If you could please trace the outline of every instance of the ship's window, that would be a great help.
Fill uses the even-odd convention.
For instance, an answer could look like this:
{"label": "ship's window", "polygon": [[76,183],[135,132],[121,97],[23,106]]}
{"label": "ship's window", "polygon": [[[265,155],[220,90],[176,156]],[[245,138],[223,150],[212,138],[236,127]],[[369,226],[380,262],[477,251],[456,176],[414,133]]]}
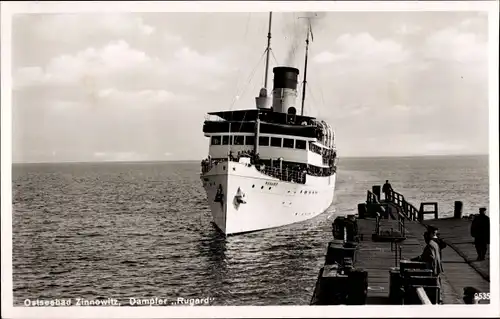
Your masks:
{"label": "ship's window", "polygon": [[222,137],[222,145],[229,145],[229,136],[227,135],[223,136]]}
{"label": "ship's window", "polygon": [[293,139],[285,138],[283,140],[283,147],[288,148],[293,148],[294,146],[294,141]]}
{"label": "ship's window", "polygon": [[246,136],[245,141],[245,145],[254,145],[255,139],[255,137],[253,136]]}
{"label": "ship's window", "polygon": [[281,143],[282,138],[281,140],[281,138],[271,137],[271,146],[274,147],[280,147],[282,146]]}
{"label": "ship's window", "polygon": [[305,150],[306,149],[306,145],[307,145],[306,141],[302,140],[296,140],[295,143],[295,148],[297,149],[301,149]]}
{"label": "ship's window", "polygon": [[211,144],[214,145],[221,145],[221,136],[212,136],[211,140]]}
{"label": "ship's window", "polygon": [[260,136],[259,139],[259,145],[262,146],[269,146],[269,137],[265,136]]}
{"label": "ship's window", "polygon": [[244,145],[244,136],[234,136],[234,145]]}

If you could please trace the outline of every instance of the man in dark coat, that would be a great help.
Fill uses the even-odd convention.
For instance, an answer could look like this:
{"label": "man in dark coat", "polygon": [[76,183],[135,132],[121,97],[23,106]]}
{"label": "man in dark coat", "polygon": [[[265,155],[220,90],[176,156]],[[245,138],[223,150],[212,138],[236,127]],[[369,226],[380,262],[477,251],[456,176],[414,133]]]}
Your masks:
{"label": "man in dark coat", "polygon": [[471,235],[475,240],[474,242],[478,257],[477,258],[478,261],[486,260],[485,259],[487,251],[487,246],[490,242],[490,222],[489,217],[485,213],[487,209],[483,207],[479,209],[479,214],[473,220],[471,226]]}
{"label": "man in dark coat", "polygon": [[385,195],[385,200],[387,201],[391,199],[390,197],[392,189],[392,187],[388,180],[386,180],[386,181],[382,188],[382,191]]}

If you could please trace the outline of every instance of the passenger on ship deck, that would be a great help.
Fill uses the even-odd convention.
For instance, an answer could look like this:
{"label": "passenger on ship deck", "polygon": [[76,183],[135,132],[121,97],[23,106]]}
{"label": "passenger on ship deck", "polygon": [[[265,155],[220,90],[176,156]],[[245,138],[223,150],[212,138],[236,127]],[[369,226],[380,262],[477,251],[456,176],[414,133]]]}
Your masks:
{"label": "passenger on ship deck", "polygon": [[471,227],[471,235],[475,238],[474,242],[477,253],[477,260],[480,261],[485,260],[486,255],[487,251],[487,246],[490,240],[490,222],[489,217],[485,213],[487,209],[483,207],[479,209],[479,215],[476,216],[472,222]]}
{"label": "passenger on ship deck", "polygon": [[386,201],[390,201],[391,200],[391,196],[392,187],[388,180],[387,179],[384,185],[383,184],[382,190],[385,195],[385,199]]}

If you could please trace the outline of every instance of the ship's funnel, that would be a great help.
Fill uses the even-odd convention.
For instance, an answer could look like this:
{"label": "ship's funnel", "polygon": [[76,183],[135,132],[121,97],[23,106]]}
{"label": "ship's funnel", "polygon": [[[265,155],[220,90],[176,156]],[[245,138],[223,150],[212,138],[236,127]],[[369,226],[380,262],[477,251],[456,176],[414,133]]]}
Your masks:
{"label": "ship's funnel", "polygon": [[297,95],[297,89],[299,70],[295,68],[291,67],[274,67],[273,70],[274,76],[273,99],[273,111],[283,113],[288,113],[289,108],[295,107],[296,103]]}

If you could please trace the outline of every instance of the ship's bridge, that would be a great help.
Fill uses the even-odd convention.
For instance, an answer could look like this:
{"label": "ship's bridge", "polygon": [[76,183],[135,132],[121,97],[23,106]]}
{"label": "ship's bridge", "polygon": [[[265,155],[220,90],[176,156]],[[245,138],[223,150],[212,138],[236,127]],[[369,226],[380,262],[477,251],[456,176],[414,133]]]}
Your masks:
{"label": "ship's bridge", "polygon": [[261,121],[275,124],[296,125],[313,125],[316,119],[317,118],[305,116],[287,113],[275,112],[271,109],[251,109],[247,110],[222,111],[214,112],[209,112],[208,115],[212,117],[206,117],[206,120],[215,121],[229,121],[233,122],[252,121],[256,121],[258,117]]}

